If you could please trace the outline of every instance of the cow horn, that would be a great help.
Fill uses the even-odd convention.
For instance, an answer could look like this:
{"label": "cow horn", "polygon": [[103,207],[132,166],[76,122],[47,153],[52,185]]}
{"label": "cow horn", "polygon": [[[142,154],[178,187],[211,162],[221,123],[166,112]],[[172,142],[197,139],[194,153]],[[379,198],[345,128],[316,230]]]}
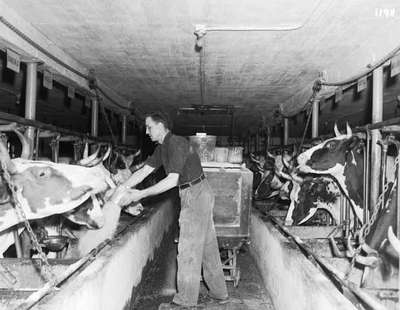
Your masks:
{"label": "cow horn", "polygon": [[346,124],[347,136],[350,137],[352,136],[352,130],[347,121]]}
{"label": "cow horn", "polygon": [[30,144],[28,138],[20,132],[17,128],[17,123],[13,122],[6,125],[0,125],[0,131],[11,131],[15,132],[19,139],[21,143],[22,147],[21,158],[26,159],[30,159],[32,154],[31,155]]}
{"label": "cow horn", "polygon": [[110,156],[111,152],[111,146],[109,145],[106,152],[105,153],[102,158],[102,161],[104,161]]}
{"label": "cow horn", "polygon": [[133,156],[134,158],[140,155],[141,153],[141,149],[138,150],[138,151],[133,154]]}
{"label": "cow horn", "polygon": [[89,152],[89,145],[87,141],[85,144],[85,145],[83,153],[83,158],[87,158],[89,155],[88,156]]}
{"label": "cow horn", "polygon": [[22,151],[20,157],[23,159],[30,159],[32,154],[31,151],[30,144],[27,137],[19,131],[16,129],[12,130],[16,133],[21,143],[22,147]]}
{"label": "cow horn", "polygon": [[97,158],[96,158],[90,162],[85,165],[87,167],[93,167],[99,165],[101,162],[102,164],[103,158],[101,157]]}
{"label": "cow horn", "polygon": [[276,159],[276,156],[275,156],[269,152],[267,152],[267,155],[272,158],[275,159]]}
{"label": "cow horn", "polygon": [[[77,164],[83,166],[93,165],[92,164],[92,162],[96,159],[100,149],[100,147],[98,147],[96,151],[91,155],[78,161]],[[86,143],[85,147],[86,149],[86,145],[87,145]]]}
{"label": "cow horn", "polygon": [[394,248],[399,255],[400,255],[400,241],[395,235],[393,231],[392,226],[389,226],[388,231],[388,239],[393,248]]}
{"label": "cow horn", "polygon": [[334,132],[336,137],[342,136],[341,135],[341,134],[337,127],[337,123],[335,121],[334,128]]}

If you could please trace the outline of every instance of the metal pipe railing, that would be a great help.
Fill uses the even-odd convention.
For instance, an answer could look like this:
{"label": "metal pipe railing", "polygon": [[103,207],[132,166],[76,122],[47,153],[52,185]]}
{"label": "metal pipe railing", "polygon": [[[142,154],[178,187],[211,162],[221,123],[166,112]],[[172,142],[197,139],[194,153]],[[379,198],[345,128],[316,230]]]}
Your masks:
{"label": "metal pipe railing", "polygon": [[[31,120],[15,115],[3,112],[0,112],[0,122],[4,120],[4,123],[15,122],[20,125],[25,126],[30,126],[38,129],[51,131],[52,132],[56,132],[65,135],[74,136],[83,139],[87,139],[91,143],[112,143],[111,141],[92,136],[84,133],[81,133],[66,129],[55,126],[54,125],[46,124],[36,120]],[[132,146],[120,144],[116,147],[124,149],[136,150],[137,148],[132,147]]]}

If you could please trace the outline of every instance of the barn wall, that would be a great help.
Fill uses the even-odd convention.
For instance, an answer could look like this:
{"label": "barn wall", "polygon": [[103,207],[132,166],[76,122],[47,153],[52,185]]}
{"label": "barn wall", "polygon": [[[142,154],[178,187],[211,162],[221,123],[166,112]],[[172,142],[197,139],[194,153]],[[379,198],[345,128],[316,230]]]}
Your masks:
{"label": "barn wall", "polygon": [[[155,257],[159,247],[166,242],[172,242],[172,230],[176,222],[177,198],[169,198],[158,203],[153,212],[146,218],[142,224],[133,226],[125,233],[116,240],[112,247],[108,247],[99,254],[94,262],[87,267],[71,281],[67,282],[60,291],[42,300],[34,309],[82,310],[130,309],[144,276],[143,272]],[[170,240],[165,240],[168,235]]]}
{"label": "barn wall", "polygon": [[[364,125],[371,122],[372,94],[372,76],[367,79],[367,88],[358,93],[356,85],[344,90],[342,100],[335,103],[335,95],[321,101],[320,105],[319,126],[319,134],[333,134],[333,125],[337,121],[339,128],[345,128],[346,121],[352,126]],[[400,75],[390,77],[390,67],[385,67],[383,73],[383,119],[386,120],[391,118],[400,116],[400,98],[396,99],[400,94]],[[305,113],[301,113],[289,120],[290,136],[302,136],[307,118]],[[308,137],[311,137],[311,124],[309,124],[308,133]]]}
{"label": "barn wall", "polygon": [[269,292],[276,310],[314,310],[322,309],[326,310],[333,309],[357,309],[342,295],[341,295],[331,282],[299,251],[294,243],[288,241],[271,223],[264,220],[259,212],[254,210],[251,219],[251,245],[250,249],[259,269],[266,288]]}
{"label": "barn wall", "polygon": [[[54,80],[52,90],[43,87],[43,74],[38,71],[36,119],[39,121],[83,133],[90,133],[91,119],[91,108],[85,104],[85,97],[78,92],[75,92],[75,97],[71,99],[67,94],[68,90],[67,86],[61,84]],[[15,73],[6,67],[6,54],[0,50],[0,111],[20,116],[24,116],[25,106],[25,85],[26,65],[21,63],[20,73]],[[113,132],[120,142],[121,128],[121,116],[108,109],[107,108],[106,110]],[[99,136],[109,135],[110,133],[104,117],[100,110],[99,117]],[[137,128],[132,122],[128,122],[127,131],[128,135],[137,135]]]}

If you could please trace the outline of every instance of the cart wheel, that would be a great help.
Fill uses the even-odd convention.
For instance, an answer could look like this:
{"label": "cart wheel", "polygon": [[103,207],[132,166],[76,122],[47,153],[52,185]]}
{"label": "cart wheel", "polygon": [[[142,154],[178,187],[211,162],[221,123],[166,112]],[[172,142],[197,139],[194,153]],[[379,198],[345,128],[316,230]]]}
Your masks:
{"label": "cart wheel", "polygon": [[240,270],[241,269],[237,268],[235,278],[234,276],[234,281],[233,283],[234,287],[237,287],[240,279]]}

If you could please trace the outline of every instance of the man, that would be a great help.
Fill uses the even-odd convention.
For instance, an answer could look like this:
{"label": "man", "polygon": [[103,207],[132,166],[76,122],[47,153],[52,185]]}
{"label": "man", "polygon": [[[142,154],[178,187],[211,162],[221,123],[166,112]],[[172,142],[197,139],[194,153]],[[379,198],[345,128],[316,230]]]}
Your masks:
{"label": "man", "polygon": [[[181,202],[181,211],[179,219],[180,233],[178,248],[178,254],[177,291],[171,304],[162,304],[159,309],[171,309],[196,305],[199,293],[201,271],[203,267],[203,276],[209,290],[210,297],[220,300],[226,300],[228,296],[222,268],[213,220],[214,196],[209,184],[204,176],[199,157],[185,138],[174,135],[170,132],[168,119],[164,114],[155,112],[148,115],[145,120],[147,133],[152,141],[159,143],[152,156],[147,159],[143,168],[137,171],[122,185],[116,191],[111,199],[123,206],[141,199],[164,192],[178,185]],[[153,171],[162,165],[167,176],[156,184],[148,188],[141,190],[131,189]]]}

